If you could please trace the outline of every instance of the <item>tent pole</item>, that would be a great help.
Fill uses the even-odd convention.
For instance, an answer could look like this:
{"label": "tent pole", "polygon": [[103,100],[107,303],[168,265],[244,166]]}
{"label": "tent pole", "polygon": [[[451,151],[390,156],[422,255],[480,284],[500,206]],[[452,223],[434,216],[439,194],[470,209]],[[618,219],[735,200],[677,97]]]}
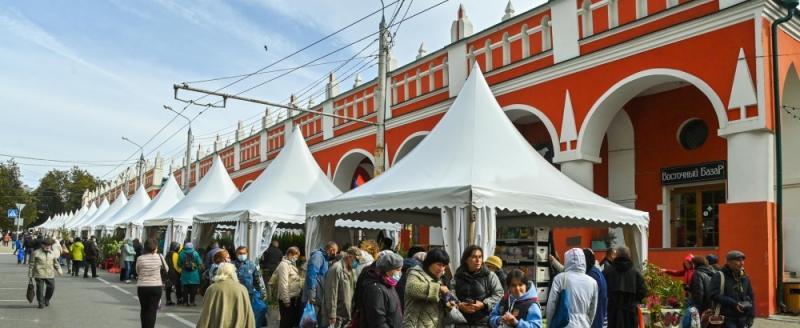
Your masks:
{"label": "tent pole", "polygon": [[468,239],[468,245],[464,246],[472,245],[476,244],[476,216],[477,208],[472,205],[471,205],[467,208],[469,208],[469,212]]}

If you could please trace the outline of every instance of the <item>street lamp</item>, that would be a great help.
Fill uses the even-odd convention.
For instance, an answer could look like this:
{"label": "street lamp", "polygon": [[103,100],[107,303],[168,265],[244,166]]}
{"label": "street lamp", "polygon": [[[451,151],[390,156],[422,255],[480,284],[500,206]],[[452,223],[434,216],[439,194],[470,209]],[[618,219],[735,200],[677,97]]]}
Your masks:
{"label": "street lamp", "polygon": [[163,107],[167,110],[172,112],[181,117],[187,120],[188,127],[187,136],[187,142],[185,159],[183,173],[184,174],[182,179],[184,191],[188,193],[189,187],[189,169],[191,161],[191,151],[193,140],[191,125],[192,120],[187,117],[180,112],[176,111],[169,106],[165,105]]}
{"label": "street lamp", "polygon": [[134,142],[128,138],[124,136],[121,139],[128,142],[139,148],[140,154],[140,158],[137,167],[138,178],[137,183],[137,187],[143,185],[143,167],[144,165],[143,148],[142,146]]}

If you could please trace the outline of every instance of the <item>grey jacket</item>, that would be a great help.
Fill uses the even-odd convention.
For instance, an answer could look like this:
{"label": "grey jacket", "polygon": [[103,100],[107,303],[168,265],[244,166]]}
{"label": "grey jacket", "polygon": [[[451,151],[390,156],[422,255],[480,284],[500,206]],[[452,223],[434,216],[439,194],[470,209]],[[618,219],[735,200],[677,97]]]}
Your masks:
{"label": "grey jacket", "polygon": [[46,251],[41,248],[34,251],[32,257],[29,262],[28,278],[50,279],[54,278],[57,271],[60,276],[62,274],[62,270],[58,261],[60,254],[57,254],[51,250],[50,251]]}
{"label": "grey jacket", "polygon": [[355,278],[353,270],[347,270],[341,261],[336,261],[329,269],[324,279],[323,288],[325,291],[323,298],[322,314],[323,326],[327,325],[328,319],[335,318],[342,318],[350,321],[353,295],[355,290]]}

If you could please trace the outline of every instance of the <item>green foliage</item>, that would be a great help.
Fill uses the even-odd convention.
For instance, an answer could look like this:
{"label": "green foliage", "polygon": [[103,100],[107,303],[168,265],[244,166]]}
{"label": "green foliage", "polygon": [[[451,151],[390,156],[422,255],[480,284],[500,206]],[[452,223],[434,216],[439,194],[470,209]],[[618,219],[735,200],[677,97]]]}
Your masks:
{"label": "green foliage", "polygon": [[29,194],[21,180],[21,174],[18,164],[12,159],[4,163],[0,163],[0,229],[5,230],[15,230],[14,221],[6,217],[7,210],[11,208],[16,208],[16,203],[24,203],[26,206],[21,213],[26,224],[31,222],[36,216],[37,209]]}
{"label": "green foliage", "polygon": [[98,239],[98,248],[102,251],[103,255],[102,258],[106,258],[115,256],[119,252],[122,245],[122,240],[117,240],[112,236],[106,236]]}
{"label": "green foliage", "polygon": [[86,171],[76,166],[69,170],[58,170],[54,169],[48,172],[40,181],[39,185],[33,192],[41,210],[38,214],[38,219],[42,221],[56,214],[79,209],[82,204],[82,196],[85,191],[96,189],[100,182],[97,178],[93,176]]}
{"label": "green foliage", "polygon": [[648,290],[648,295],[645,301],[647,307],[650,311],[651,320],[649,321],[654,323],[662,321],[662,309],[667,308],[675,308],[680,309],[684,307],[685,303],[685,293],[683,283],[670,277],[663,273],[661,268],[651,263],[647,263],[644,272],[644,276],[645,284]]}
{"label": "green foliage", "polygon": [[294,246],[299,248],[302,255],[305,251],[305,235],[302,231],[300,234],[291,233],[290,231],[285,233],[277,234],[277,233],[273,236],[273,240],[278,240],[280,248],[284,254],[289,247]]}

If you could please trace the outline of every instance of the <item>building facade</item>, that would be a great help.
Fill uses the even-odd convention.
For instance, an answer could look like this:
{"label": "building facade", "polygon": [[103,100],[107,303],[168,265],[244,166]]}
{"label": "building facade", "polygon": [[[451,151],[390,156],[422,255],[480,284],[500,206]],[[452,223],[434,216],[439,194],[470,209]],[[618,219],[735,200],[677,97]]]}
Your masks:
{"label": "building facade", "polygon": [[[771,31],[772,21],[786,14],[775,1],[764,0],[554,0],[518,15],[509,7],[499,24],[475,32],[464,8],[460,9],[450,31],[452,44],[431,53],[422,51],[414,63],[391,68],[388,79],[385,165],[388,169],[414,148],[437,123],[457,95],[472,63],[480,65],[500,105],[528,142],[561,171],[585,187],[622,205],[650,212],[649,261],[661,266],[679,268],[686,253],[724,255],[728,250],[739,249],[748,254],[746,267],[756,289],[756,308],[760,317],[776,312],[776,289],[778,280],[775,199],[775,166]],[[299,126],[321,168],[343,192],[369,180],[374,169],[375,127],[361,123],[300,112],[287,114],[288,119],[273,123],[267,114],[258,129],[248,131],[241,123],[229,145],[215,140],[212,152],[200,146],[187,176],[181,168],[173,170],[180,183],[186,179],[193,186],[211,166],[211,153],[218,152],[238,187],[245,189],[279,152],[290,129]],[[778,32],[783,166],[785,271],[800,272],[800,121],[800,18],[784,23]],[[354,86],[350,91],[338,93],[338,81],[331,75],[326,100],[311,109],[374,122],[376,80]],[[590,229],[559,229],[554,235],[559,252],[570,246],[591,247],[592,242],[614,239],[614,231]],[[436,239],[434,228],[415,228],[403,237],[422,244]],[[127,179],[95,197],[114,195],[122,189],[130,196],[136,184]],[[147,171],[149,191],[157,189],[155,168]]]}

